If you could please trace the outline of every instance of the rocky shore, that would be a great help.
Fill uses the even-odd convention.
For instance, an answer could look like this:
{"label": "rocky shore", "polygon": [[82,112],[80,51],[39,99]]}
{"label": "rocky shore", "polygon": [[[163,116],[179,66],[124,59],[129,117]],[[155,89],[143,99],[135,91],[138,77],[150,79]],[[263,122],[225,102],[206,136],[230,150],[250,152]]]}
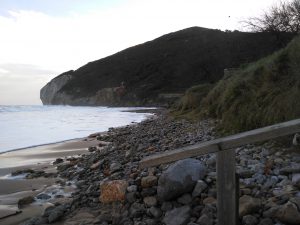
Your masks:
{"label": "rocky shore", "polygon": [[[216,211],[216,158],[214,154],[191,159],[181,160],[169,165],[163,165],[153,168],[139,170],[139,161],[146,156],[160,152],[173,150],[180,147],[213,139],[217,136],[214,130],[216,122],[212,120],[206,120],[199,122],[192,122],[184,120],[176,120],[169,116],[167,112],[161,111],[156,116],[141,123],[120,128],[110,129],[107,133],[94,135],[100,143],[89,149],[89,154],[84,154],[78,157],[59,158],[54,163],[57,168],[57,175],[50,175],[59,177],[58,183],[63,187],[75,185],[76,189],[66,201],[57,201],[45,209],[42,216],[33,218],[23,223],[23,225],[54,224],[78,225],[96,224],[153,225],[157,224],[176,225],[208,225],[217,224]],[[295,147],[280,147],[274,140],[258,145],[249,145],[236,149],[237,170],[240,177],[240,205],[239,212],[241,224],[249,225],[294,224],[300,224],[300,150]],[[50,199],[54,196],[45,194],[39,198]],[[31,171],[30,176],[34,176],[35,172]],[[26,205],[37,199],[31,199]]]}

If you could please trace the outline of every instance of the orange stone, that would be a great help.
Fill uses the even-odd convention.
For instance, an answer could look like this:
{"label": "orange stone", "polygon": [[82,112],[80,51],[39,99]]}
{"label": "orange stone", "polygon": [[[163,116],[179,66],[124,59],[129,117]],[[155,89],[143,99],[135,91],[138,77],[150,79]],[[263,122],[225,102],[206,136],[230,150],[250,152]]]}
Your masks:
{"label": "orange stone", "polygon": [[101,193],[99,199],[102,203],[110,203],[119,201],[123,201],[125,200],[126,190],[128,185],[127,181],[121,180],[116,180],[112,181],[109,181],[105,182],[100,185],[100,191]]}

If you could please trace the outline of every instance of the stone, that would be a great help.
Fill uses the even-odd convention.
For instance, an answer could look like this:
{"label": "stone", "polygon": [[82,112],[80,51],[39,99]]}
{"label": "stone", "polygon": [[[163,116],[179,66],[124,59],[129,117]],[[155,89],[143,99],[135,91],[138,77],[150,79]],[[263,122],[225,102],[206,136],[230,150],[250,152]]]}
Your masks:
{"label": "stone", "polygon": [[204,165],[198,160],[194,159],[184,159],[177,162],[172,165],[164,172],[163,172],[158,181],[157,193],[160,200],[170,200],[180,196],[181,195],[192,191],[197,181],[203,178],[206,174],[206,169]]}
{"label": "stone", "polygon": [[261,220],[258,225],[273,225],[274,224],[272,220],[272,219],[269,218],[265,218]]}
{"label": "stone", "polygon": [[277,206],[273,206],[267,210],[263,212],[263,217],[272,218],[274,218],[279,208],[279,206],[275,205]]}
{"label": "stone", "polygon": [[146,225],[156,225],[157,223],[158,222],[154,219],[146,219],[145,222]]}
{"label": "stone", "polygon": [[43,212],[42,216],[45,217],[49,217],[49,216],[51,212],[51,211],[55,209],[55,206],[53,205],[47,205]]}
{"label": "stone", "polygon": [[147,188],[152,187],[156,185],[157,185],[157,177],[152,175],[151,176],[147,176],[142,178],[141,180],[141,184],[142,188]]}
{"label": "stone", "polygon": [[186,225],[189,221],[190,217],[190,213],[191,209],[189,206],[181,206],[183,207],[176,208],[170,211],[167,211],[163,219],[163,222],[167,225]]}
{"label": "stone", "polygon": [[273,187],[277,184],[279,180],[277,176],[273,176],[265,182],[262,188],[264,190],[265,190],[269,189]]}
{"label": "stone", "polygon": [[288,202],[282,206],[280,206],[280,207],[275,215],[276,218],[280,221],[284,223],[291,224],[300,224],[300,213],[298,209],[297,205],[289,201],[290,202]]}
{"label": "stone", "polygon": [[190,204],[192,202],[192,198],[190,194],[187,193],[181,196],[177,199],[177,202],[184,205]]}
{"label": "stone", "polygon": [[201,212],[203,210],[204,206],[202,205],[197,205],[193,207],[191,214],[192,216],[198,218],[202,215]]}
{"label": "stone", "polygon": [[64,160],[61,158],[57,158],[53,163],[53,165],[56,165],[62,163]]}
{"label": "stone", "polygon": [[27,220],[20,225],[41,225],[48,224],[48,222],[47,218],[39,217],[34,217],[32,218],[28,220]]}
{"label": "stone", "polygon": [[292,184],[297,187],[300,188],[300,173],[295,173],[297,174],[293,174],[292,177]]}
{"label": "stone", "polygon": [[206,161],[206,164],[210,167],[215,167],[216,165],[216,154],[212,154]]}
{"label": "stone", "polygon": [[140,193],[143,197],[156,195],[157,191],[156,188],[144,188]]}
{"label": "stone", "polygon": [[266,176],[258,173],[256,174],[254,174],[253,178],[255,178],[256,182],[257,183],[262,185],[266,180]]}
{"label": "stone", "polygon": [[143,199],[144,204],[148,207],[156,206],[157,205],[157,201],[156,197],[150,196],[146,197]]}
{"label": "stone", "polygon": [[243,188],[245,189],[240,189],[242,195],[250,195],[252,192],[253,191],[249,188]]}
{"label": "stone", "polygon": [[163,202],[161,208],[163,211],[168,211],[172,209],[173,207],[172,203],[170,202]]}
{"label": "stone", "polygon": [[216,207],[215,207],[212,205],[204,205],[206,206],[202,209],[201,214],[202,215],[204,214],[212,218],[213,218],[213,217],[216,213],[217,212]]}
{"label": "stone", "polygon": [[110,165],[110,170],[109,168],[111,174],[112,173],[119,171],[120,169],[121,171],[122,166],[119,162],[115,162]]}
{"label": "stone", "polygon": [[48,222],[51,223],[55,222],[59,220],[63,217],[65,211],[65,207],[62,205],[57,207],[56,207],[50,211],[48,218]]}
{"label": "stone", "polygon": [[35,171],[31,169],[25,169],[21,170],[14,171],[10,174],[13,176],[17,176],[23,174],[28,174],[36,172]]}
{"label": "stone", "polygon": [[132,156],[132,151],[131,150],[127,150],[125,153],[125,158],[130,158],[128,157]]}
{"label": "stone", "polygon": [[245,215],[247,216],[243,216],[242,220],[242,224],[245,225],[257,225],[258,221],[257,218],[252,215]]}
{"label": "stone", "polygon": [[200,180],[198,180],[196,184],[192,193],[193,198],[194,197],[196,197],[200,196],[203,191],[206,190],[206,189],[208,186],[204,181]]}
{"label": "stone", "polygon": [[205,214],[204,214],[197,220],[197,224],[202,225],[213,225],[213,219],[209,216]]}
{"label": "stone", "polygon": [[82,211],[80,211],[76,213],[75,216],[72,217],[67,219],[64,223],[64,225],[88,225],[93,224],[95,220],[95,216],[90,213]]}
{"label": "stone", "polygon": [[300,164],[294,164],[290,165],[281,169],[280,169],[279,173],[282,175],[288,175],[292,173],[300,173]]}
{"label": "stone", "polygon": [[131,217],[136,218],[142,217],[143,216],[145,212],[145,208],[144,205],[136,202],[132,204],[129,211]]}
{"label": "stone", "polygon": [[120,201],[124,201],[126,196],[126,190],[128,185],[127,181],[123,180],[116,180],[112,181],[107,181],[101,184],[100,185],[100,196],[99,198],[100,202],[104,203],[108,203]]}
{"label": "stone", "polygon": [[293,141],[292,142],[294,146],[300,145],[300,134],[298,133],[296,133],[293,138]]}
{"label": "stone", "polygon": [[240,178],[251,178],[255,173],[256,172],[248,169],[242,169],[238,171],[238,174]]}
{"label": "stone", "polygon": [[95,146],[90,146],[88,149],[89,152],[95,152],[97,149],[97,147]]}
{"label": "stone", "polygon": [[101,160],[95,163],[90,166],[90,169],[94,170],[97,169],[102,165],[103,161],[104,160]]}
{"label": "stone", "polygon": [[33,203],[35,200],[33,196],[29,196],[22,198],[18,200],[18,207],[21,208],[25,206],[26,205]]}
{"label": "stone", "polygon": [[62,163],[57,166],[57,170],[60,171],[64,171],[73,166],[70,162],[66,162]]}
{"label": "stone", "polygon": [[127,193],[126,196],[126,200],[130,203],[132,203],[136,201],[136,193],[134,192],[129,192],[131,193]]}
{"label": "stone", "polygon": [[300,209],[300,196],[295,196],[297,197],[290,198],[289,201],[295,204],[297,204],[295,205],[299,208],[297,209]]}
{"label": "stone", "polygon": [[296,191],[297,188],[292,185],[288,185],[284,186],[282,188],[276,189],[272,189],[272,192],[274,196],[278,196],[279,197],[283,195],[287,195],[286,194],[291,192]]}
{"label": "stone", "polygon": [[43,193],[40,194],[36,196],[37,199],[46,200],[51,198],[51,196],[47,194]]}
{"label": "stone", "polygon": [[137,192],[137,187],[138,189],[137,185],[131,185],[127,187],[127,191],[130,192]]}
{"label": "stone", "polygon": [[261,200],[257,198],[254,198],[250,196],[246,195],[243,195],[239,200],[239,216],[242,217],[249,214],[257,212],[260,209],[261,205]]}
{"label": "stone", "polygon": [[216,200],[217,201],[214,197],[208,197],[203,200],[203,204],[206,204],[204,205],[209,204],[216,204]]}
{"label": "stone", "polygon": [[151,207],[149,210],[149,211],[154,218],[158,218],[162,216],[162,212],[159,208],[155,207]]}

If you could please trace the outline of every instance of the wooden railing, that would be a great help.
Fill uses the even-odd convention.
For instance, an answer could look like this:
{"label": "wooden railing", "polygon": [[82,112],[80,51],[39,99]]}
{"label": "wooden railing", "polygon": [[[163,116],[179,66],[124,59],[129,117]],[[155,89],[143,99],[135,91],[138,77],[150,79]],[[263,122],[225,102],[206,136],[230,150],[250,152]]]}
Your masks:
{"label": "wooden railing", "polygon": [[217,153],[217,210],[218,225],[234,225],[238,224],[238,217],[239,183],[236,175],[235,148],[244,145],[276,138],[297,133],[300,132],[300,119],[294,120],[270,126],[249,131],[226,137],[185,147],[175,150],[149,156],[140,161],[140,168],[144,168],[148,167],[157,166],[161,164],[173,162],[181,159],[203,155],[211,153]]}

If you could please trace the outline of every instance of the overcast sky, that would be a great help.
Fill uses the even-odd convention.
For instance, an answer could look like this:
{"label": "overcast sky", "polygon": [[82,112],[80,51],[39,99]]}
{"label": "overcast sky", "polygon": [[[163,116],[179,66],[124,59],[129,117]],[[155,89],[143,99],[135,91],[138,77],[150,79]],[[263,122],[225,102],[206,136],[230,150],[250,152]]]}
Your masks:
{"label": "overcast sky", "polygon": [[87,0],[0,0],[0,104],[41,104],[39,97],[39,90],[54,77],[65,71],[77,68],[87,63],[109,55],[131,46],[153,39],[167,33],[193,26],[197,26],[225,30],[241,30],[243,26],[238,22],[250,16],[257,16],[280,0]]}

